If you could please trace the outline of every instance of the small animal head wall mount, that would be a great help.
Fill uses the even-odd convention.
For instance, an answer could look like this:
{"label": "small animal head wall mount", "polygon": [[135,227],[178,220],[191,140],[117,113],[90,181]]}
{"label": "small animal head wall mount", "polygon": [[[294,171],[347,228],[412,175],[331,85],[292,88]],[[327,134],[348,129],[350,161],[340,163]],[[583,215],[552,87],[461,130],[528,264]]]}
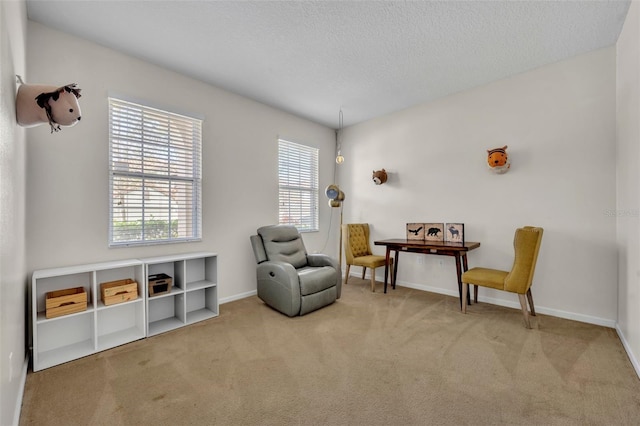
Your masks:
{"label": "small animal head wall mount", "polygon": [[385,169],[382,169],[377,171],[373,171],[372,178],[373,182],[377,185],[379,185],[384,184],[387,180],[388,177],[386,172]]}
{"label": "small animal head wall mount", "polygon": [[82,118],[78,100],[81,96],[81,89],[73,83],[60,87],[36,84],[21,84],[18,90],[16,100],[16,118],[19,125],[25,127],[32,127],[49,122],[51,133],[60,131],[62,126],[73,126]]}
{"label": "small animal head wall mount", "polygon": [[489,168],[493,172],[497,174],[503,174],[507,172],[510,168],[510,164],[506,150],[508,146],[506,144],[504,147],[487,150],[488,156],[487,160]]}

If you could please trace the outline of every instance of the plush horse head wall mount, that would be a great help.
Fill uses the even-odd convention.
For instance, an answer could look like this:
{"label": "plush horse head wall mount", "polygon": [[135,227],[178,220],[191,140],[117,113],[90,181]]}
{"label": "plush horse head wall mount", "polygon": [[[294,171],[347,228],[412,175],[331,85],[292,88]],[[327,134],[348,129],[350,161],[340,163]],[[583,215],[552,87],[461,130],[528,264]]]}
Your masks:
{"label": "plush horse head wall mount", "polygon": [[495,173],[500,174],[506,173],[510,169],[510,164],[506,150],[507,146],[505,145],[504,147],[487,150],[488,156],[487,160],[490,170]]}
{"label": "plush horse head wall mount", "polygon": [[18,89],[16,101],[16,114],[17,122],[20,126],[27,127],[33,127],[48,122],[51,128],[51,133],[62,130],[60,126],[74,126],[81,118],[81,113],[78,100],[81,96],[81,89],[74,83],[60,87],[43,85],[21,84]]}

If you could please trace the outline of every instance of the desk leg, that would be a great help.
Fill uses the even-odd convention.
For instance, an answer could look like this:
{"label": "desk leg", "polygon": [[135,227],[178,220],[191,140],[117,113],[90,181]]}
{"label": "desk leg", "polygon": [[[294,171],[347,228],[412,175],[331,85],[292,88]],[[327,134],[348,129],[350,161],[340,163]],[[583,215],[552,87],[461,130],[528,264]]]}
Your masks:
{"label": "desk leg", "polygon": [[392,280],[392,288],[395,289],[396,287],[396,281],[398,265],[399,255],[399,250],[397,250],[395,251],[394,270]]}
{"label": "desk leg", "polygon": [[457,251],[454,256],[455,256],[456,269],[458,282],[459,290],[460,308],[462,309],[462,282],[461,278],[462,274],[461,257],[460,255]]}
{"label": "desk leg", "polygon": [[[466,253],[462,253],[463,270],[464,272],[468,271],[468,265]],[[474,301],[477,303],[478,286],[474,284]],[[471,304],[470,301],[470,294],[469,292],[467,300],[469,305]]]}
{"label": "desk leg", "polygon": [[[390,247],[386,245],[386,256],[385,263],[384,284],[384,293],[387,293],[387,289],[388,277],[389,269],[390,251]],[[392,280],[393,282],[393,277]]]}

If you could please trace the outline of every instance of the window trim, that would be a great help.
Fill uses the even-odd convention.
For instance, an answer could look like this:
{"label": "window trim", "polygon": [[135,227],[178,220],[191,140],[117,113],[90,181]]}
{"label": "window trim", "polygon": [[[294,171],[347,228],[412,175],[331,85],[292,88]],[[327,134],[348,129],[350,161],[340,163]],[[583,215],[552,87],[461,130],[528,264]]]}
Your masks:
{"label": "window trim", "polygon": [[[166,108],[161,108],[154,106],[147,102],[132,99],[125,96],[109,94],[108,103],[109,163],[108,167],[109,179],[109,209],[108,242],[109,248],[156,245],[202,241],[202,118],[189,114],[178,113]],[[180,169],[189,173],[185,175],[145,172],[142,165],[143,171],[125,171],[117,169],[117,161],[113,158],[116,151],[114,130],[114,109],[118,105],[123,108],[128,107],[139,110],[144,113],[159,115],[168,122],[183,123],[192,129],[192,136],[185,138],[192,143],[187,150],[190,154],[185,161],[187,165],[181,165]],[[173,182],[187,183],[193,189],[190,193],[191,201],[185,206],[184,211],[188,212],[191,235],[184,237],[170,237],[159,239],[146,239],[144,227],[146,222],[153,219],[145,218],[145,198],[142,197],[140,206],[130,206],[129,208],[139,207],[142,216],[141,223],[142,239],[136,240],[116,241],[114,233],[115,206],[114,187],[117,177],[127,177],[141,180],[141,192],[150,187],[144,179],[159,182],[165,182],[171,188]],[[146,148],[154,146],[154,141],[140,137],[141,153]],[[170,224],[172,220],[171,195],[168,200],[167,215]],[[168,150],[166,159],[169,165],[172,152]],[[174,140],[168,132],[167,137],[169,141],[168,147]],[[144,165],[144,154],[140,155],[139,161]]]}
{"label": "window trim", "polygon": [[[319,148],[278,137],[278,223],[293,224],[297,229],[301,233],[319,232]],[[307,166],[306,171],[309,176],[294,176],[294,179],[308,179],[309,188],[301,185],[283,185],[282,165],[284,160],[282,156],[283,149],[287,149],[290,156],[292,149],[297,149],[293,153],[294,156],[301,157],[308,157],[309,161],[314,163]],[[296,218],[298,223],[294,223],[287,221],[282,221],[283,213],[283,191],[297,191],[308,194],[308,208],[310,216],[310,220],[306,222],[303,219],[304,207],[300,206],[296,209],[298,214]],[[302,167],[301,163],[295,164],[289,160],[290,166],[297,166],[298,173]],[[290,206],[285,212],[287,216],[291,216],[291,210]],[[305,222],[309,226],[302,226]]]}

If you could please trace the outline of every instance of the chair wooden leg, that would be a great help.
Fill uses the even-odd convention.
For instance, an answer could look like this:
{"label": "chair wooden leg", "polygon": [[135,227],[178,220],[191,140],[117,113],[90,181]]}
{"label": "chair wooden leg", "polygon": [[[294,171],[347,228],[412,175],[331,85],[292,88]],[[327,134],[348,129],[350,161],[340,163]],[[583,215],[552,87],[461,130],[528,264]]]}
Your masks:
{"label": "chair wooden leg", "polygon": [[371,286],[372,292],[375,292],[375,268],[371,268]]}
{"label": "chair wooden leg", "polygon": [[362,279],[365,279],[366,267],[362,267]]}
{"label": "chair wooden leg", "polygon": [[525,294],[518,294],[519,299],[524,317],[526,328],[531,329],[530,321],[529,316],[529,312],[527,308],[527,302]]}
{"label": "chair wooden leg", "polygon": [[478,304],[478,285],[474,285],[474,303]]}
{"label": "chair wooden leg", "polygon": [[466,302],[467,296],[469,289],[469,284],[467,283],[463,283],[462,286],[462,313],[465,314],[466,314],[466,308],[467,304]]}
{"label": "chair wooden leg", "polygon": [[346,269],[346,273],[344,279],[344,284],[346,284],[348,283],[348,279],[350,271],[350,266],[351,265],[347,264]]}
{"label": "chair wooden leg", "polygon": [[533,299],[532,296],[531,290],[530,288],[527,292],[527,298],[528,300],[531,313],[532,316],[536,316]]}

